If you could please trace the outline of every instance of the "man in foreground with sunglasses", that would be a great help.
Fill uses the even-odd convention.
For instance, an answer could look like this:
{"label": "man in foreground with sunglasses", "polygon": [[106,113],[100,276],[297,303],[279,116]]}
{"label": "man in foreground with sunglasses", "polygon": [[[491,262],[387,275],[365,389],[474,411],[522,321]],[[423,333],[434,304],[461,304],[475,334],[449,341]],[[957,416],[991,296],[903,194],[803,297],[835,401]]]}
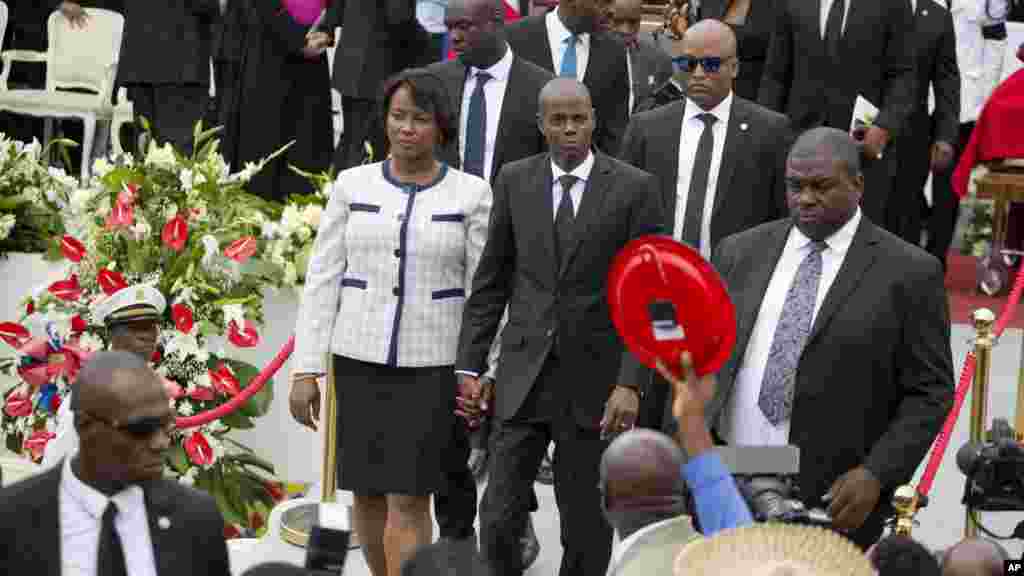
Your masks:
{"label": "man in foreground with sunglasses", "polygon": [[44,473],[0,490],[0,556],[7,574],[73,574],[87,576],[154,576],[168,574],[225,576],[230,573],[223,531],[224,523],[212,497],[162,477],[165,453],[170,445],[175,416],[161,380],[138,355],[123,351],[97,352],[79,372],[71,405],[80,442],[80,451]]}
{"label": "man in foreground with sunglasses", "polygon": [[[166,300],[157,288],[149,285],[142,284],[124,287],[94,306],[92,312],[93,320],[106,326],[110,349],[134,353],[147,362],[151,360],[157,349],[160,321],[166,307]],[[76,451],[78,447],[78,439],[73,422],[70,399],[66,398],[58,410],[55,436],[45,447],[42,463],[43,468],[51,467]]]}

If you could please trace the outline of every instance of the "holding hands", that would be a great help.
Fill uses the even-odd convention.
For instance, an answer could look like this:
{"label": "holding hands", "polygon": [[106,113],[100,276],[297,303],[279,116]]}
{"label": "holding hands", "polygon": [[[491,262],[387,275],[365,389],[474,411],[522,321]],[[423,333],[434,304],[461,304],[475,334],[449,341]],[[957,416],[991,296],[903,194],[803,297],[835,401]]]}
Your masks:
{"label": "holding hands", "polygon": [[326,49],[334,44],[334,39],[332,35],[322,31],[314,30],[310,30],[306,37],[306,42],[303,48],[303,55],[308,59],[317,59]]}

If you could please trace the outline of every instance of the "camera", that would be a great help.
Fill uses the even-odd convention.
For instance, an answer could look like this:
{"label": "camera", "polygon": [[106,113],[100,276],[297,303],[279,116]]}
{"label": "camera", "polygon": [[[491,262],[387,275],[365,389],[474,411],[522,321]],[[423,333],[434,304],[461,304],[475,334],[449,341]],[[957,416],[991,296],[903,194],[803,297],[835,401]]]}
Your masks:
{"label": "camera", "polygon": [[757,522],[779,522],[830,527],[833,521],[824,510],[807,508],[800,499],[796,480],[799,470],[799,449],[795,446],[719,446],[716,450],[727,468],[733,475],[739,489]]}
{"label": "camera", "polygon": [[988,441],[983,443],[967,443],[958,450],[956,459],[958,467],[966,475],[966,479],[963,503],[970,509],[985,511],[1024,511],[1024,446],[1018,440],[1017,434],[1005,419],[995,419],[988,435]]}

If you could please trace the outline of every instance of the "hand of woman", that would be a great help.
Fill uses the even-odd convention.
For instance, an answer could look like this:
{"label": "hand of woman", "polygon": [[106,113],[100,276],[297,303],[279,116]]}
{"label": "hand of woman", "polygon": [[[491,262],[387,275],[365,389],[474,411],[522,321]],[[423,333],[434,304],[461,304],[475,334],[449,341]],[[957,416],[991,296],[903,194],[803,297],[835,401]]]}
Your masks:
{"label": "hand of woman", "polygon": [[297,422],[316,431],[320,412],[320,394],[317,375],[308,373],[298,373],[293,376],[289,399],[290,413]]}

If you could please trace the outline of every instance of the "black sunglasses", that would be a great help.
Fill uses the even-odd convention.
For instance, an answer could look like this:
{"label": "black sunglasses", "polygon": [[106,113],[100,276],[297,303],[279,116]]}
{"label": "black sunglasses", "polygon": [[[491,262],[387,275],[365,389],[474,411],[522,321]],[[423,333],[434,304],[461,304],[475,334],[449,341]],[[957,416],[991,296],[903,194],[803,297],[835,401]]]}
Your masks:
{"label": "black sunglasses", "polygon": [[158,431],[162,431],[166,434],[170,434],[176,427],[175,419],[171,416],[163,417],[144,417],[125,422],[119,422],[110,420],[90,412],[83,411],[81,412],[115,430],[122,432],[139,439],[145,439],[150,437]]}
{"label": "black sunglasses", "polygon": [[693,73],[699,64],[704,72],[710,74],[715,74],[719,72],[723,64],[731,60],[733,58],[711,57],[706,57],[700,58],[685,56],[673,57],[672,62],[677,69]]}

